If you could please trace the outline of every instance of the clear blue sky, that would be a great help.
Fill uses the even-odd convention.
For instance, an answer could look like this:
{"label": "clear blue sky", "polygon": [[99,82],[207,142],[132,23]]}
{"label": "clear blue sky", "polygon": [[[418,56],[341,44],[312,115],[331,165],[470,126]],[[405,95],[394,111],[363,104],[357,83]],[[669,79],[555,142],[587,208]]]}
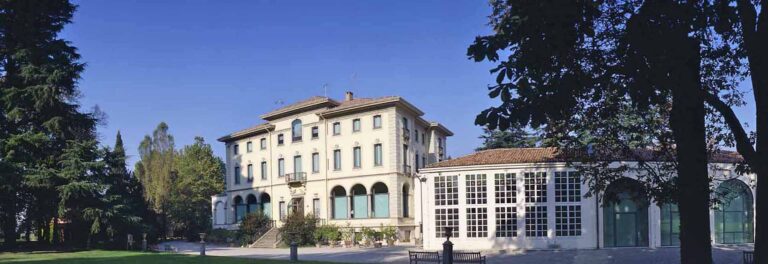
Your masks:
{"label": "clear blue sky", "polygon": [[[480,144],[481,128],[473,125],[476,114],[496,102],[488,99],[486,86],[494,80],[488,73],[489,64],[474,63],[465,57],[466,48],[477,35],[490,33],[486,23],[490,8],[485,1],[466,0],[446,1],[224,1],[76,1],[79,7],[72,24],[67,26],[62,36],[78,47],[87,67],[80,84],[83,106],[89,108],[97,104],[108,115],[107,124],[99,128],[101,143],[112,145],[116,131],[121,130],[131,164],[136,161],[138,142],[161,121],[167,122],[178,146],[192,143],[194,136],[202,136],[213,145],[217,155],[223,156],[224,145],[214,140],[223,135],[261,122],[258,116],[279,106],[275,102],[279,100],[289,103],[314,95],[323,95],[323,84],[328,83],[328,96],[341,99],[345,90],[350,90],[360,97],[395,95],[403,96],[426,113],[425,118],[443,123],[456,134],[449,141],[449,155],[455,157],[469,153]],[[748,107],[741,114],[754,113]]]}

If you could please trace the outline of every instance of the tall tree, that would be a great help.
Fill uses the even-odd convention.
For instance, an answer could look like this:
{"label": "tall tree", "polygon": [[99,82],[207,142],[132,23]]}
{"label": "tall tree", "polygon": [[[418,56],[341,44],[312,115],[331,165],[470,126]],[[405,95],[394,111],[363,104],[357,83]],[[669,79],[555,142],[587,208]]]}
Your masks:
{"label": "tall tree", "polygon": [[186,146],[179,151],[175,158],[174,188],[169,197],[169,219],[172,223],[173,228],[190,240],[197,238],[198,233],[208,231],[212,224],[210,196],[220,193],[225,189],[223,180],[224,170],[223,160],[215,156],[210,145],[206,143],[202,137],[196,137],[194,144]]}
{"label": "tall tree", "polygon": [[64,0],[34,1],[6,1],[0,1],[0,110],[0,186],[0,215],[6,246],[13,247],[15,243],[17,217],[23,202],[20,197],[33,197],[36,206],[26,206],[33,211],[28,213],[46,222],[54,216],[60,199],[56,189],[65,182],[56,172],[60,169],[64,151],[70,145],[70,141],[83,142],[95,139],[95,125],[97,117],[94,113],[82,113],[77,101],[78,95],[77,82],[84,67],[75,48],[57,35],[71,19],[76,6]]}
{"label": "tall tree", "polygon": [[[727,93],[722,93],[715,89],[710,89],[705,96],[707,103],[719,113],[732,134],[732,139],[738,152],[743,156],[747,165],[756,175],[756,223],[762,223],[768,221],[768,178],[768,49],[768,1],[726,0],[709,1],[711,18],[714,23],[712,32],[725,46],[733,51],[730,58],[740,69],[746,70],[751,81],[752,87],[752,94],[755,104],[756,113],[755,118],[755,130],[752,138],[748,133],[741,120],[735,113],[732,107],[739,106],[743,103],[740,98]],[[763,225],[755,224],[755,245],[756,263],[768,263],[768,228]]]}
{"label": "tall tree", "polygon": [[477,151],[500,148],[514,148],[535,147],[537,142],[537,138],[526,131],[522,128],[512,128],[503,131],[499,130],[490,130],[484,127],[483,134],[479,138],[483,140],[483,145],[475,149]]}
{"label": "tall tree", "polygon": [[[731,80],[739,72],[712,70],[730,68],[730,62],[723,60],[729,52],[717,44],[708,33],[708,21],[700,11],[707,6],[702,2],[666,1],[584,1],[566,2],[497,0],[491,2],[493,10],[489,20],[495,34],[478,37],[468,50],[468,56],[477,61],[488,60],[499,64],[490,71],[496,75],[496,85],[490,86],[490,97],[501,99],[501,105],[487,109],[478,116],[476,123],[491,129],[530,125],[535,128],[544,127],[549,131],[560,131],[560,135],[573,132],[573,124],[594,121],[587,110],[606,108],[616,101],[630,100],[634,110],[642,115],[652,109],[667,111],[668,123],[675,146],[674,153],[677,175],[674,182],[680,186],[676,199],[679,205],[681,224],[681,258],[684,263],[712,263],[709,221],[709,183],[707,161],[706,109],[701,95],[710,84],[715,84],[718,91],[731,92],[734,86]],[[499,61],[499,53],[508,54],[507,59]]]}
{"label": "tall tree", "polygon": [[168,230],[167,211],[169,203],[169,195],[172,190],[172,177],[175,153],[173,136],[168,133],[168,125],[162,121],[154,131],[151,137],[147,135],[140,144],[139,149],[140,159],[135,166],[135,173],[137,177],[141,182],[144,188],[145,197],[152,207],[154,211],[160,215],[162,224],[161,231],[162,236],[168,235]]}

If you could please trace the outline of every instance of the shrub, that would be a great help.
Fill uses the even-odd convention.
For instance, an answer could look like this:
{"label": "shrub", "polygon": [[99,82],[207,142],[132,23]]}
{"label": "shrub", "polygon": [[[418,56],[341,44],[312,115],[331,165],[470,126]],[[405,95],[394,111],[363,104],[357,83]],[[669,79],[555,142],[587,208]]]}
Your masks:
{"label": "shrub", "polygon": [[328,243],[332,243],[338,241],[340,235],[339,232],[339,228],[332,224],[328,224],[330,225],[325,225],[319,226],[315,229],[314,236],[315,242],[318,243],[324,242]]}
{"label": "shrub", "polygon": [[224,229],[214,229],[209,232],[211,233],[206,236],[206,241],[209,243],[219,243],[221,244],[237,240],[237,233],[234,231],[232,231]]}
{"label": "shrub", "polygon": [[261,232],[267,231],[264,229],[272,223],[268,216],[260,212],[254,212],[246,215],[241,221],[237,235],[238,239],[242,245],[253,243],[259,237],[255,237]]}
{"label": "shrub", "polygon": [[286,219],[284,225],[279,230],[284,244],[289,244],[293,241],[301,245],[311,245],[315,243],[314,236],[316,228],[317,220],[313,215],[290,214]]}
{"label": "shrub", "polygon": [[382,228],[381,232],[384,239],[389,241],[393,241],[397,239],[397,230],[395,227],[391,226],[386,226],[388,227],[382,227]]}

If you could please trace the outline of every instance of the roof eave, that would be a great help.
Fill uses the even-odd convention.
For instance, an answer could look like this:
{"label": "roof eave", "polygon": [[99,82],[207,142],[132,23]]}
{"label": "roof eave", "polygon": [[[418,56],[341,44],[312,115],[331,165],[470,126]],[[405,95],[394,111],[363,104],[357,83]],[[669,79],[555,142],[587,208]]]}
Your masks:
{"label": "roof eave", "polygon": [[270,121],[281,118],[286,116],[290,116],[292,114],[310,110],[330,106],[338,106],[339,103],[329,98],[326,98],[314,103],[299,107],[290,109],[278,110],[267,113],[258,117],[265,120]]}

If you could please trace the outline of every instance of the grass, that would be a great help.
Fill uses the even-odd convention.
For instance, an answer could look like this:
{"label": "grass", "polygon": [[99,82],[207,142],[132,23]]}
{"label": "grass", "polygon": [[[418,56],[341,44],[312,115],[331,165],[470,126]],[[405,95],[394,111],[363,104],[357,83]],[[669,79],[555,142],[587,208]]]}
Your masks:
{"label": "grass", "polygon": [[[261,260],[230,257],[202,256],[162,253],[151,253],[128,251],[118,251],[92,250],[90,251],[68,252],[55,252],[45,251],[14,253],[0,253],[0,263],[10,263],[17,264],[21,263],[38,264],[83,264],[100,263],[123,264],[201,264],[205,263],[216,264],[263,264],[272,263],[281,264],[290,262],[286,260]],[[330,262],[307,262],[301,261],[301,263],[306,263],[321,264]]]}

